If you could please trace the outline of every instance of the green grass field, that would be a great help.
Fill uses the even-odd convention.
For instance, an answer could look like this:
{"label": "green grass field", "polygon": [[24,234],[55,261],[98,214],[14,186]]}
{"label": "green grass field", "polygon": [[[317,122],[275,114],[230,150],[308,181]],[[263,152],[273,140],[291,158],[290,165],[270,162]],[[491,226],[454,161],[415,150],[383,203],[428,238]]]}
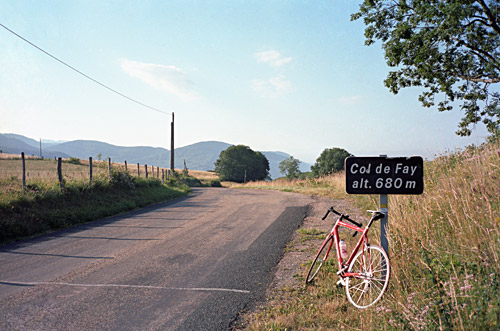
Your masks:
{"label": "green grass field", "polygon": [[64,188],[60,187],[57,174],[57,162],[53,160],[26,159],[26,192],[23,191],[22,174],[22,164],[20,159],[4,159],[0,160],[0,242],[4,243],[83,223],[186,195],[190,190],[186,183],[198,183],[196,179],[180,175],[170,178],[163,183],[161,179],[150,173],[149,178],[132,176],[133,171],[125,172],[122,164],[112,164],[111,178],[105,162],[95,162],[93,169],[93,177],[90,183],[88,162],[72,159],[62,163]]}

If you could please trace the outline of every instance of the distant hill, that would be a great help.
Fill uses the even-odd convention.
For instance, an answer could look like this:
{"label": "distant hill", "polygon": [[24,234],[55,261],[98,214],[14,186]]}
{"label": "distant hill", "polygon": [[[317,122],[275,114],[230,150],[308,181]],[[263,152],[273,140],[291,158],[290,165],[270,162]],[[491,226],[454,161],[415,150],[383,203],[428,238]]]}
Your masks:
{"label": "distant hill", "polygon": [[[115,162],[122,162],[126,161],[130,164],[137,163],[163,167],[170,167],[170,153],[169,149],[144,146],[129,147],[117,146],[102,142],[87,140],[78,140],[60,143],[54,142],[46,143],[42,139],[42,153],[44,157],[74,157],[85,159],[92,157],[96,159],[100,153],[102,160],[109,158]],[[184,159],[189,170],[213,170],[215,161],[219,158],[220,152],[228,148],[231,144],[215,141],[205,141],[175,149],[175,168],[184,168]],[[5,153],[19,154],[23,152],[28,155],[39,155],[39,141],[16,134],[0,134],[0,149]],[[268,158],[270,165],[270,173],[272,178],[277,178],[281,176],[278,166],[281,161],[291,156],[282,152],[261,152]],[[306,163],[301,163],[301,171],[310,171],[310,165]]]}
{"label": "distant hill", "polygon": [[[9,138],[13,138],[21,141],[35,148],[39,151],[40,143],[40,141],[34,139],[28,138],[24,136],[16,134],[3,134],[3,136],[5,136]],[[44,148],[57,144],[63,143],[64,141],[43,140],[42,141],[42,148]]]}
{"label": "distant hill", "polygon": [[185,158],[188,169],[196,170],[214,170],[214,164],[219,157],[220,153],[232,145],[231,144],[214,141],[209,141],[205,142],[201,142],[175,149],[175,163],[180,164],[179,168],[183,167],[183,161]]}
{"label": "distant hill", "polygon": [[126,161],[130,164],[138,163],[164,167],[169,166],[169,151],[165,149],[142,146],[136,147],[127,147],[117,146],[97,141],[85,140],[77,140],[54,145],[45,150],[56,152],[57,151],[76,157],[83,159],[89,159],[87,158],[92,157],[97,160],[100,153],[102,160],[109,158],[115,162],[122,162]]}
{"label": "distant hill", "polygon": [[[23,152],[28,155],[40,156],[40,147],[39,142],[29,138],[23,136],[11,134],[0,134],[0,150],[3,153],[20,154]],[[71,156],[65,153],[53,152],[48,151],[46,152],[42,151],[44,157],[48,158],[61,157],[66,158]]]}

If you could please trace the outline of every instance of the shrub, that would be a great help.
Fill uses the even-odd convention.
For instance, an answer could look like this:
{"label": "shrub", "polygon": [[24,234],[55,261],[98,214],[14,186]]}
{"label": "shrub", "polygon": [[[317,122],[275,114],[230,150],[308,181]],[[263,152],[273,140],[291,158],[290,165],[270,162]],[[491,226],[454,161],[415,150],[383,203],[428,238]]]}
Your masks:
{"label": "shrub", "polygon": [[126,189],[134,190],[136,186],[135,187],[135,182],[133,177],[128,174],[127,172],[119,171],[112,171],[111,175],[111,179],[110,182],[112,186],[117,187],[128,188]]}
{"label": "shrub", "polygon": [[218,180],[211,180],[209,184],[210,187],[222,187],[221,182]]}
{"label": "shrub", "polygon": [[74,164],[79,165],[81,164],[81,162],[79,158],[73,157],[68,158],[70,159],[63,161],[66,163]]}
{"label": "shrub", "polygon": [[198,179],[194,177],[181,177],[178,181],[181,183],[186,185],[190,187],[201,187],[203,186],[202,182]]}

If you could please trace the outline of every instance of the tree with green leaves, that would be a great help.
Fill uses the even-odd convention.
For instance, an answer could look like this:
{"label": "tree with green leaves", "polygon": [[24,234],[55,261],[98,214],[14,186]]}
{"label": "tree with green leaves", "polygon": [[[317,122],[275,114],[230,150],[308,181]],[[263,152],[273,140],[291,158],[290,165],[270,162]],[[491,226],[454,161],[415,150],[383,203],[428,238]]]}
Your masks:
{"label": "tree with green leaves", "polygon": [[265,156],[260,152],[255,152],[247,146],[241,145],[234,146],[231,146],[220,153],[219,158],[215,163],[215,171],[219,176],[222,181],[244,182],[245,181],[263,180],[269,178],[269,162]]}
{"label": "tree with green leaves", "polygon": [[340,148],[326,148],[317,159],[315,164],[311,168],[313,175],[316,177],[328,175],[337,172],[344,170],[344,161],[346,157],[351,156],[351,154],[345,150]]}
{"label": "tree with green leaves", "polygon": [[301,161],[297,159],[296,159],[292,156],[288,157],[290,158],[285,159],[279,163],[279,169],[281,174],[285,174],[285,175],[287,179],[291,179],[298,178],[299,177],[301,172],[300,172],[299,168]]}
{"label": "tree with green leaves", "polygon": [[412,86],[423,87],[423,91],[418,98],[424,107],[437,106],[438,111],[447,111],[458,105],[464,113],[456,134],[464,136],[470,135],[475,124],[482,121],[493,136],[498,136],[500,129],[500,96],[497,85],[500,81],[500,20],[499,13],[500,5],[498,0],[365,0],[360,6],[359,11],[351,16],[352,20],[363,19],[366,26],[365,33],[365,45],[371,45],[377,40],[381,40],[387,64],[396,69],[389,72],[384,84],[396,95],[400,89]]}

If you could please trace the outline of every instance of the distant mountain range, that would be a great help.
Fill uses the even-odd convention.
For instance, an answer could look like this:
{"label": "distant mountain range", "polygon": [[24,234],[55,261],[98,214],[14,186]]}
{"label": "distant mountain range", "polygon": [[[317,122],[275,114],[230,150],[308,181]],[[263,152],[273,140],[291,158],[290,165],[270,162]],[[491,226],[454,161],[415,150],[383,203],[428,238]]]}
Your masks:
{"label": "distant mountain range", "polygon": [[[57,141],[48,141],[42,140],[42,154],[44,158],[64,157],[62,158],[74,157],[85,159],[92,157],[96,159],[100,153],[102,160],[110,157],[112,161],[117,162],[126,161],[130,164],[140,163],[168,168],[170,164],[170,150],[162,148],[155,148],[146,146],[128,147],[117,146],[102,142],[87,140],[78,140],[65,142]],[[214,141],[206,141],[174,149],[175,168],[183,168],[185,159],[188,169],[205,171],[214,169],[214,164],[221,152],[232,145],[227,143]],[[40,156],[40,142],[24,136],[15,134],[0,134],[0,150],[4,153],[19,154],[23,152],[27,155]],[[276,152],[262,151],[269,161],[270,167],[270,174],[273,179],[281,176],[278,165],[281,161],[291,156],[282,152]],[[310,171],[310,164],[302,162],[300,168],[302,172]]]}

